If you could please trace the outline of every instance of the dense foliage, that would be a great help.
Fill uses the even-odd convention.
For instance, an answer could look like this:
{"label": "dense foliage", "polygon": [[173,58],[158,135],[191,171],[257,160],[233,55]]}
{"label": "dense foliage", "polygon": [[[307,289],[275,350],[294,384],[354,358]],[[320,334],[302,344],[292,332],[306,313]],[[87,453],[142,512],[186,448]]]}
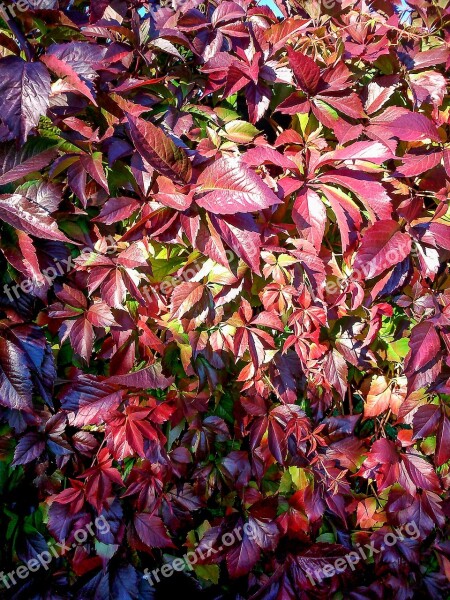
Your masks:
{"label": "dense foliage", "polygon": [[[32,9],[4,13],[0,33],[0,412],[1,568],[6,574],[58,542],[69,547],[46,566],[0,592],[4,598],[80,598],[132,600],[160,596],[289,600],[298,598],[375,599],[446,598],[450,573],[448,530],[450,358],[450,105],[445,74],[450,65],[450,4],[444,0],[305,2],[279,0],[277,13],[250,0],[149,3],[141,0],[31,1]],[[315,583],[307,575],[360,546],[376,544],[385,533],[414,522],[419,536],[401,538],[353,568]],[[195,548],[206,550],[190,572],[178,572],[152,587],[142,575]],[[106,534],[94,529],[83,544],[74,544],[74,534],[100,515],[110,524]],[[248,523],[255,531],[224,547],[222,536]]]}

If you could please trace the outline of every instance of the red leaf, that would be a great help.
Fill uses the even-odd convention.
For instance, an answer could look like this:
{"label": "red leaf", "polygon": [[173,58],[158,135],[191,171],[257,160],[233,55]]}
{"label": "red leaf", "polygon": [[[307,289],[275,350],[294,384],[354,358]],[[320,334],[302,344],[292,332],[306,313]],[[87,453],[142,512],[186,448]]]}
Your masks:
{"label": "red leaf", "polygon": [[411,374],[418,371],[435,359],[439,352],[441,347],[440,339],[435,326],[431,321],[425,321],[415,326],[412,330],[409,343],[410,351],[405,360],[405,372]]}
{"label": "red leaf", "polygon": [[91,322],[84,316],[69,323],[71,323],[69,334],[71,343],[75,351],[76,352],[89,363],[91,356],[93,347],[94,333]]}
{"label": "red leaf", "polygon": [[347,549],[340,544],[320,543],[315,543],[295,557],[295,560],[305,573],[309,574],[314,578],[316,572],[323,573],[328,566],[333,566],[338,559],[342,559],[347,553]]}
{"label": "red leaf", "polygon": [[197,204],[214,214],[225,215],[233,215],[237,213],[246,213],[264,209],[281,203],[272,190],[263,182],[261,178],[239,160],[234,158],[223,157],[202,171],[198,181],[197,195],[196,200]]}
{"label": "red leaf", "polygon": [[96,153],[91,156],[91,155],[84,154],[80,156],[80,162],[84,170],[109,194],[108,182],[107,181],[102,162],[102,153]]}
{"label": "red leaf", "polygon": [[210,214],[211,222],[222,238],[231,249],[250,266],[253,271],[258,274],[260,273],[261,241],[261,237],[257,226],[251,215],[243,214],[238,214],[234,216],[230,216],[217,217],[212,214]]}
{"label": "red leaf", "polygon": [[100,302],[94,304],[90,306],[86,314],[86,317],[94,327],[110,327],[117,324],[110,309],[106,304]]}
{"label": "red leaf", "polygon": [[377,376],[371,382],[370,387],[364,407],[364,417],[367,418],[378,416],[389,408],[392,394],[391,385],[384,376]]}
{"label": "red leaf", "polygon": [[105,421],[106,416],[118,407],[124,394],[114,386],[98,380],[93,376],[83,376],[78,379],[78,381],[69,387],[64,389],[61,398],[62,408],[69,413],[69,420],[72,425],[80,427],[87,425],[97,425]]}
{"label": "red leaf", "polygon": [[310,94],[315,94],[320,78],[320,69],[312,59],[300,52],[296,52],[288,45],[288,53],[289,63],[294,73],[296,79],[302,90]]}
{"label": "red leaf", "polygon": [[440,138],[435,125],[425,115],[418,113],[414,113],[404,108],[394,106],[386,109],[382,114],[372,118],[371,123],[366,131],[370,135],[387,143],[390,138],[396,137],[404,141],[413,141],[430,139],[439,143]]}
{"label": "red leaf", "polygon": [[437,467],[441,466],[450,460],[450,421],[445,411],[442,415],[436,437],[436,445],[435,460]]}
{"label": "red leaf", "polygon": [[85,296],[82,291],[75,288],[66,284],[63,284],[62,288],[56,292],[57,298],[67,305],[74,308],[78,309],[83,310],[87,308],[87,301]]}
{"label": "red leaf", "polygon": [[371,215],[371,220],[374,221],[377,219],[386,220],[390,219],[392,214],[392,203],[383,185],[370,175],[356,171],[344,169],[333,171],[329,171],[320,177],[320,181],[341,185],[354,193],[360,200],[368,210]]}
{"label": "red leaf", "polygon": [[331,384],[339,393],[342,398],[344,397],[347,389],[348,367],[342,356],[337,350],[333,349],[332,352],[329,352],[324,363],[324,372],[327,379]]}
{"label": "red leaf", "polygon": [[362,142],[356,142],[348,146],[323,155],[316,168],[325,164],[333,162],[353,160],[351,161],[366,161],[375,164],[380,165],[387,160],[393,157],[391,150],[385,145],[378,142],[371,142],[366,141]]}
{"label": "red leaf", "polygon": [[171,300],[171,314],[172,318],[181,318],[196,304],[200,301],[203,296],[205,286],[199,282],[184,282],[175,288]]}
{"label": "red leaf", "polygon": [[436,241],[437,246],[445,249],[450,251],[450,224],[443,223],[437,222],[431,222],[429,229],[433,236]]}
{"label": "red leaf", "polygon": [[371,227],[367,231],[363,237],[361,245],[357,253],[354,264],[354,271],[361,275],[362,280],[374,278],[378,276],[386,270],[401,262],[410,254],[411,248],[411,239],[409,235],[400,232],[398,223],[394,221],[378,221]]}
{"label": "red leaf", "polygon": [[428,139],[438,142],[441,140],[435,126],[425,115],[416,113],[410,113],[402,115],[395,119],[390,124],[390,128],[394,136],[404,141],[414,141]]}
{"label": "red leaf", "polygon": [[286,459],[287,445],[287,438],[284,430],[277,420],[271,418],[268,425],[268,440],[269,448],[272,454],[277,461],[282,465],[284,465]]}
{"label": "red leaf", "polygon": [[441,162],[442,158],[442,152],[435,152],[431,153],[427,152],[428,153],[416,154],[405,154],[402,158],[403,164],[397,170],[399,175],[405,177],[413,177],[421,174],[433,168]]}
{"label": "red leaf", "polygon": [[441,417],[441,411],[439,406],[427,404],[418,408],[413,418],[413,431],[414,439],[418,439],[425,438],[433,434],[437,428]]}
{"label": "red leaf", "polygon": [[97,221],[109,225],[129,218],[140,206],[138,201],[132,198],[124,197],[118,197],[114,198],[111,198],[105,203],[97,217],[92,220]]}
{"label": "red leaf", "polygon": [[124,273],[115,268],[94,269],[90,274],[89,279],[90,293],[101,284],[101,297],[107,305],[113,308],[121,309],[125,301],[127,290],[127,288],[124,282]]}
{"label": "red leaf", "polygon": [[[407,453],[409,454],[402,454],[403,462],[406,468],[407,473],[416,487],[426,490],[437,492],[441,490],[439,479],[431,464],[417,454]],[[399,481],[407,490],[407,486],[402,475]],[[414,494],[417,489],[409,489],[410,493]]]}

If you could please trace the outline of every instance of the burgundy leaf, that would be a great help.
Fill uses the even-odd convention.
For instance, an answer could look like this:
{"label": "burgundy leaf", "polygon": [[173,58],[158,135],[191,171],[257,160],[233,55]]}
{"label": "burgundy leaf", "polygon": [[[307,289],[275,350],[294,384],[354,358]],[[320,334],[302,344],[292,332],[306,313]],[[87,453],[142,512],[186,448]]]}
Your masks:
{"label": "burgundy leaf", "polygon": [[145,160],[156,170],[163,175],[180,183],[185,183],[190,181],[191,177],[191,165],[188,157],[183,149],[176,146],[174,142],[158,127],[147,121],[138,118],[129,114],[127,116],[130,129],[131,137],[136,148]]}
{"label": "burgundy leaf", "polygon": [[226,557],[226,561],[229,573],[232,578],[237,578],[251,573],[260,556],[260,550],[254,540],[247,535],[244,530],[241,542],[232,547],[227,553]]}
{"label": "burgundy leaf", "polygon": [[93,220],[101,222],[107,225],[110,225],[117,222],[122,221],[130,217],[140,206],[136,199],[125,197],[118,197],[114,198],[110,198],[102,208],[99,215]]}

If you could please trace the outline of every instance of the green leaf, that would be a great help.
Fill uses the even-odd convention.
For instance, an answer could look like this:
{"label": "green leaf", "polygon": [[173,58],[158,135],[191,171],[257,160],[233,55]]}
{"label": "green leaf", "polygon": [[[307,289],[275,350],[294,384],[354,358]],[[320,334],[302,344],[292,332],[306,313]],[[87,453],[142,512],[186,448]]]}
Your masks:
{"label": "green leaf", "polygon": [[325,112],[329,115],[329,117],[336,121],[340,118],[336,110],[321,100],[315,100],[316,104]]}
{"label": "green leaf", "polygon": [[388,345],[387,352],[387,356],[388,360],[392,362],[401,363],[408,353],[409,351],[409,347],[408,343],[410,338],[400,338],[402,339],[393,342]]}
{"label": "green leaf", "polygon": [[219,581],[220,570],[218,565],[195,565],[194,570],[197,576],[204,580],[209,581],[217,585]]}
{"label": "green leaf", "polygon": [[224,128],[228,139],[234,142],[244,144],[249,143],[261,132],[251,124],[245,121],[239,120],[234,120],[227,123]]}

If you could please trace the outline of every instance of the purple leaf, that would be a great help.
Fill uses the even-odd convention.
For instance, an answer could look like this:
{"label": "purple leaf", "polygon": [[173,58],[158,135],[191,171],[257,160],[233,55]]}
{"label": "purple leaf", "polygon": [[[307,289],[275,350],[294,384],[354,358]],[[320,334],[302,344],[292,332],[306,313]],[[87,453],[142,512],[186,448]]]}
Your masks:
{"label": "purple leaf", "polygon": [[151,365],[143,369],[132,373],[114,376],[108,378],[104,383],[118,385],[122,387],[128,387],[140,389],[165,389],[171,385],[171,379],[168,379],[162,374],[160,365]]}
{"label": "purple leaf", "polygon": [[26,464],[39,457],[45,449],[45,441],[39,433],[33,432],[29,432],[21,438],[15,450],[14,457],[13,466]]}
{"label": "purple leaf", "polygon": [[151,548],[176,548],[168,535],[163,522],[160,517],[146,513],[137,513],[134,517],[134,526],[139,537],[144,544]]}
{"label": "purple leaf", "polygon": [[2,141],[18,138],[19,142],[23,144],[26,140],[31,129],[37,126],[40,116],[46,114],[49,105],[50,85],[50,76],[44,65],[38,62],[29,63],[16,56],[10,56],[0,59],[0,103],[2,107],[0,118],[0,124],[4,123],[10,133],[2,136]]}

